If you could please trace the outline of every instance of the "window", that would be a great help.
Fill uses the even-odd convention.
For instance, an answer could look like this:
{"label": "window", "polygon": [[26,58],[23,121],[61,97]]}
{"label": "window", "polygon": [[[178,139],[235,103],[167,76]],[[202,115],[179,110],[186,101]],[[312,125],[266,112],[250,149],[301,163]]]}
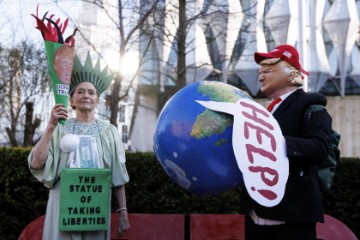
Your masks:
{"label": "window", "polygon": [[120,122],[124,123],[125,121],[125,106],[121,106],[119,110],[119,122]]}
{"label": "window", "polygon": [[126,125],[122,125],[122,141],[123,143],[127,143],[128,141],[128,126]]}

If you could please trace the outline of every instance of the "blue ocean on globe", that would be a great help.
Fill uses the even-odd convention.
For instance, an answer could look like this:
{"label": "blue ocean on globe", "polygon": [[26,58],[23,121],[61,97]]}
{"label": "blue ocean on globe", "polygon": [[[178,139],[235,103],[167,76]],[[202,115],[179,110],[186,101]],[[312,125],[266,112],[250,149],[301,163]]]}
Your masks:
{"label": "blue ocean on globe", "polygon": [[154,145],[153,149],[158,161],[171,180],[184,189],[199,196],[215,196],[228,190],[243,186],[243,178],[237,164],[232,144],[233,116],[228,114],[213,111],[208,109],[196,102],[196,100],[226,102],[235,102],[241,98],[245,98],[252,99],[249,95],[241,90],[225,83],[214,81],[199,81],[188,85],[180,90],[166,103],[158,117],[153,137]]}

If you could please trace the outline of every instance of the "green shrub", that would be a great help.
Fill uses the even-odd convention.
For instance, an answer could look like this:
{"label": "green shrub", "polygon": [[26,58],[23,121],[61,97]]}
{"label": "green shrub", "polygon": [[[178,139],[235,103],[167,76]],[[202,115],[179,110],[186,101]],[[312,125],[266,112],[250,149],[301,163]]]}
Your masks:
{"label": "green shrub", "polygon": [[360,158],[342,158],[338,167],[337,168],[336,173],[333,184],[330,190],[323,192],[322,195],[324,208],[324,212],[340,220],[344,223],[350,228],[351,228],[355,235],[360,239],[360,193],[359,189],[360,185]]}
{"label": "green shrub", "polygon": [[47,189],[32,176],[27,166],[26,160],[29,153],[30,149],[18,148],[0,148],[0,167],[1,171],[0,182],[0,207],[2,210],[0,213],[0,223],[1,227],[0,232],[0,239],[18,239],[19,236],[22,230],[29,222],[45,213],[46,201],[48,194]]}
{"label": "green shrub", "polygon": [[239,203],[239,191],[232,190],[217,197],[199,197],[185,191],[170,180],[170,179],[164,172],[152,153],[148,152],[146,153],[128,153],[127,158],[127,166],[130,177],[130,182],[126,185],[127,199],[129,211],[135,213],[181,213],[185,214],[196,213],[236,213],[236,207]]}
{"label": "green shrub", "polygon": [[[210,213],[215,214],[238,213],[240,204],[240,189],[231,190],[216,197],[199,197],[185,191],[170,180],[156,160],[152,152],[126,152],[127,166],[131,181],[126,185],[127,205],[130,213],[155,213],[159,214],[172,213],[178,213],[188,215],[192,213]],[[27,157],[31,148],[8,148],[0,147],[0,167],[1,171],[0,182],[0,206],[2,210],[0,217],[0,239],[10,240],[17,239],[28,223],[45,213],[48,194],[48,190],[31,175],[27,165]],[[331,189],[323,193],[324,212],[338,219],[344,223],[360,238],[360,194],[358,190],[360,185],[360,159],[342,158]],[[111,209],[116,209],[117,205],[113,205]]]}

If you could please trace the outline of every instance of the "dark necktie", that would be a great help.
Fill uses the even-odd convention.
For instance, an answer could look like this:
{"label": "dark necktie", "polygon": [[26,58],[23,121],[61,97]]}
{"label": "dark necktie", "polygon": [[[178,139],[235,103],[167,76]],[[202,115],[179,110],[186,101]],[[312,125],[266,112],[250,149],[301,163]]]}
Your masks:
{"label": "dark necktie", "polygon": [[281,98],[277,98],[271,102],[267,108],[268,111],[271,112],[275,105],[282,101]]}

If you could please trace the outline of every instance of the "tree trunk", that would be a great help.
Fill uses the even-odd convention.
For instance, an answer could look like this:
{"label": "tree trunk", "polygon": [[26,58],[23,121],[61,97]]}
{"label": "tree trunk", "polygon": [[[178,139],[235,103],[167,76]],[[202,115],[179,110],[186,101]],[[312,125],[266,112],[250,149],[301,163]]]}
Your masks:
{"label": "tree trunk", "polygon": [[120,100],[120,96],[121,84],[122,78],[120,74],[116,74],[114,83],[112,87],[111,93],[110,104],[110,123],[116,127],[118,126],[117,122],[119,109],[119,105],[118,104]]}
{"label": "tree trunk", "polygon": [[24,135],[23,146],[32,146],[34,143],[34,136],[36,128],[38,128],[41,122],[41,121],[39,118],[35,118],[34,122],[32,121],[33,117],[34,110],[33,105],[34,105],[33,102],[26,102],[25,106],[26,106],[25,120],[24,131]]}
{"label": "tree trunk", "polygon": [[7,134],[10,141],[11,146],[14,147],[18,146],[18,143],[16,139],[16,130],[15,133],[8,127],[5,128]]}
{"label": "tree trunk", "polygon": [[177,48],[178,53],[177,70],[177,89],[179,89],[183,88],[186,84],[186,31],[186,21],[186,1],[180,0],[179,1],[179,27],[178,31]]}

